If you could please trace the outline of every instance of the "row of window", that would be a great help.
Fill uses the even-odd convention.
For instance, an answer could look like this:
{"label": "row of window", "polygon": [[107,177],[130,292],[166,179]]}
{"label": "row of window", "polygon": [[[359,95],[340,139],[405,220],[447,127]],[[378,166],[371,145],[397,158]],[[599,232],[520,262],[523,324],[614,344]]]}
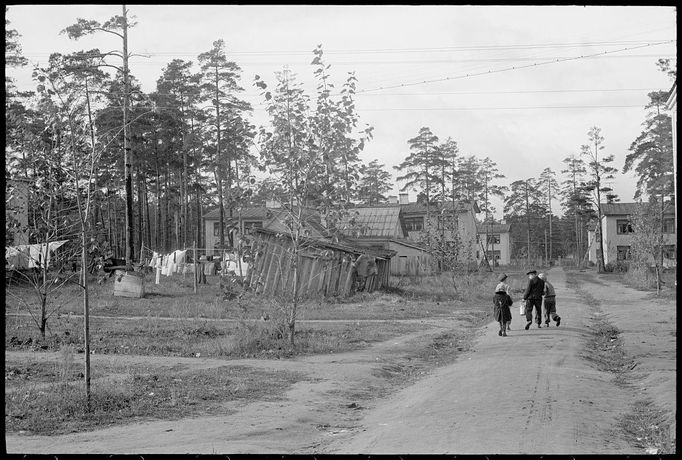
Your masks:
{"label": "row of window", "polygon": [[[488,244],[500,244],[500,234],[488,234]],[[476,241],[478,244],[481,240],[482,235],[478,234],[476,236]]]}
{"label": "row of window", "polygon": [[[617,246],[617,261],[626,261],[631,259],[631,246]],[[666,259],[676,260],[676,245],[667,245],[663,247],[663,257]]]}
{"label": "row of window", "polygon": [[[618,219],[616,222],[617,230],[617,234],[622,234],[633,233],[633,229],[631,224],[629,220],[625,219]],[[663,222],[663,233],[671,234],[675,233],[675,222],[674,218],[666,218]]]}
{"label": "row of window", "polygon": [[[262,221],[244,221],[243,224],[245,229],[256,228],[263,228],[263,224]],[[219,222],[214,222],[213,225],[213,235],[217,238],[220,234],[220,227]]]}

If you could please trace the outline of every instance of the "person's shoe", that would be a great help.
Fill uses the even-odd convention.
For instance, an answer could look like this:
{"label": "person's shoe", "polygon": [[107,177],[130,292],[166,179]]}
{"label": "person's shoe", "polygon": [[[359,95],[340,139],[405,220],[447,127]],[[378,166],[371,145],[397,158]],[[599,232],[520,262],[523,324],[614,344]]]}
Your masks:
{"label": "person's shoe", "polygon": [[528,322],[525,327],[525,330],[528,330],[532,323],[533,322]]}
{"label": "person's shoe", "polygon": [[545,323],[545,327],[549,327],[549,321],[548,321],[546,322]]}
{"label": "person's shoe", "polygon": [[561,319],[560,317],[557,317],[556,324],[557,327],[559,327]]}
{"label": "person's shoe", "polygon": [[510,324],[509,326],[508,324],[506,329],[508,330],[511,330]]}
{"label": "person's shoe", "polygon": [[506,338],[507,334],[505,330],[503,333],[502,331],[502,336],[505,336]]}
{"label": "person's shoe", "polygon": [[502,336],[503,334],[502,330],[499,330],[498,333],[499,336]]}
{"label": "person's shoe", "polygon": [[541,324],[539,322],[537,325],[538,328],[541,328]]}

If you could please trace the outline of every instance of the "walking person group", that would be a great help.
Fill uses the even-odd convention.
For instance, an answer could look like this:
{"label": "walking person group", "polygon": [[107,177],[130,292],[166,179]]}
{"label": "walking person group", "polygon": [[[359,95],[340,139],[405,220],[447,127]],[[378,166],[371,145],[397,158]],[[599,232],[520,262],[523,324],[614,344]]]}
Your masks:
{"label": "walking person group", "polygon": [[[543,318],[546,327],[549,327],[550,319],[556,322],[556,327],[560,326],[561,319],[556,312],[556,294],[553,286],[548,280],[546,275],[542,273],[538,275],[536,270],[531,270],[526,273],[528,277],[528,283],[523,295],[523,300],[525,304],[525,314],[527,322],[525,330],[529,329],[533,322],[533,309],[536,313],[535,316],[537,327],[541,328]],[[493,299],[494,311],[494,318],[500,324],[499,336],[507,336],[507,331],[511,329],[510,326],[512,317],[510,308],[513,303],[510,293],[510,286],[505,282],[508,277],[503,273],[498,280]],[[545,307],[544,318],[542,311],[543,299]]]}

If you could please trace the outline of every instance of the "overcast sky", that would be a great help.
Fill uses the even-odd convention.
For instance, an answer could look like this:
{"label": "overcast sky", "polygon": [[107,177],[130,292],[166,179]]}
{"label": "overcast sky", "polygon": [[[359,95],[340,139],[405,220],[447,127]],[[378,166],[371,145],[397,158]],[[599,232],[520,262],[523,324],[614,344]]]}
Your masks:
{"label": "overcast sky", "polygon": [[[198,54],[210,50],[215,39],[224,39],[229,57],[241,66],[244,97],[254,105],[253,123],[258,126],[266,122],[260,96],[252,84],[255,73],[274,85],[274,74],[286,65],[304,83],[312,82],[312,50],[321,43],[338,89],[350,71],[355,71],[358,82],[357,108],[362,122],[374,126],[374,137],[360,157],[367,163],[376,158],[396,177],[394,169],[409,153],[407,140],[416,135],[421,127],[428,127],[442,140],[451,137],[459,143],[460,154],[492,158],[506,177],[501,184],[539,175],[546,166],[560,174],[565,156],[578,153],[591,125],[599,126],[605,139],[605,154],[615,154],[615,166],[621,171],[630,144],[642,130],[648,91],[669,90],[673,82],[654,65],[659,57],[676,58],[676,10],[672,7],[607,6],[603,7],[555,6],[224,6],[129,5],[129,15],[135,16],[137,24],[129,33],[129,52],[149,55],[130,59],[130,69],[147,93],[153,91],[163,68],[174,58],[195,61]],[[31,63],[25,70],[8,69],[20,89],[32,89],[31,66],[46,63],[50,52],[64,53],[97,47],[103,50],[121,49],[120,39],[107,33],[74,41],[58,33],[81,17],[102,22],[121,12],[121,5],[12,5],[5,16],[19,33],[24,54]],[[618,177],[613,185],[622,202],[632,201],[635,179],[630,173]],[[496,202],[497,216],[501,216],[502,202]],[[411,202],[417,193],[410,191]]]}

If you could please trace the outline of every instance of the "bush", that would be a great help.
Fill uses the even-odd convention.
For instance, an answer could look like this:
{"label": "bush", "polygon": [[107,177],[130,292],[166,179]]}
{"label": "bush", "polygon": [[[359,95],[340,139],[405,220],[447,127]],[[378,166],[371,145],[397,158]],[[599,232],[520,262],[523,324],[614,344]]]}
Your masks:
{"label": "bush", "polygon": [[645,289],[655,288],[655,274],[653,277],[648,267],[639,265],[632,265],[624,276],[624,280],[629,284],[636,288]]}

